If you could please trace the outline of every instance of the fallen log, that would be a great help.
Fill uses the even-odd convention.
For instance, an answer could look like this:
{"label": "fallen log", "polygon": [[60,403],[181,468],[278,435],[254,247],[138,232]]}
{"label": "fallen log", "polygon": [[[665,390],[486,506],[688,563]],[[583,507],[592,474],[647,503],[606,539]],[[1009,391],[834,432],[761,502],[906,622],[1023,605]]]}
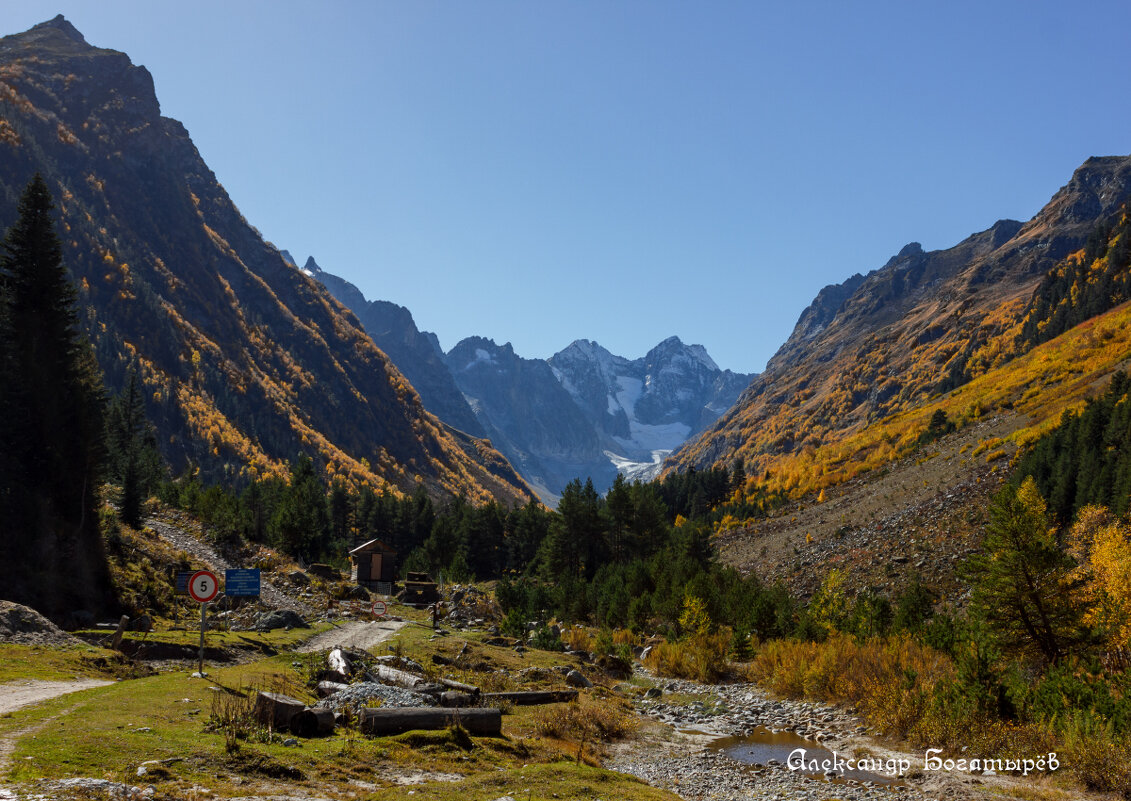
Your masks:
{"label": "fallen log", "polygon": [[294,715],[290,722],[290,729],[296,736],[306,738],[321,735],[331,734],[335,726],[335,716],[333,710],[318,708],[307,708]]}
{"label": "fallen log", "polygon": [[316,693],[320,698],[324,698],[348,688],[349,685],[340,682],[325,680],[318,683],[316,687]]}
{"label": "fallen log", "polygon": [[445,691],[440,696],[440,706],[448,708],[461,707],[470,707],[474,705],[477,698],[471,694],[459,691]]}
{"label": "fallen log", "polygon": [[293,717],[303,710],[306,705],[301,701],[285,695],[269,692],[258,692],[254,708],[255,719],[262,724],[271,726],[275,730],[283,730],[288,728]]}
{"label": "fallen log", "polygon": [[576,701],[578,696],[578,690],[552,690],[548,691],[523,691],[486,693],[479,696],[482,703],[510,703],[517,706],[536,705]]}
{"label": "fallen log", "polygon": [[403,687],[407,689],[415,689],[420,686],[429,684],[428,680],[422,677],[411,674],[404,671],[378,664],[375,668],[377,678],[381,681]]}
{"label": "fallen log", "polygon": [[391,735],[413,730],[431,730],[444,729],[457,723],[473,735],[499,735],[501,731],[501,712],[498,708],[442,709],[424,707],[420,708],[365,708],[360,711],[359,726],[363,733],[377,735]]}
{"label": "fallen log", "polygon": [[474,696],[478,696],[481,690],[477,687],[450,679],[445,678],[440,680],[440,684],[453,690],[459,691]]}

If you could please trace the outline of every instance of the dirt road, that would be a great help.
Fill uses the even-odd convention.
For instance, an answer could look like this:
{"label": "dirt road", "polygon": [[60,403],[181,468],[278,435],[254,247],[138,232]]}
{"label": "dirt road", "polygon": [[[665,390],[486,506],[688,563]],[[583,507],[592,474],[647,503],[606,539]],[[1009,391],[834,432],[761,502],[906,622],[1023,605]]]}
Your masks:
{"label": "dirt road", "polygon": [[94,687],[104,686],[114,682],[96,679],[79,679],[71,681],[57,681],[25,680],[0,685],[0,714],[8,713],[17,709],[62,695]]}
{"label": "dirt road", "polygon": [[[0,715],[7,714],[17,709],[67,694],[90,688],[108,685],[114,682],[98,679],[80,679],[71,681],[55,681],[27,680],[0,684]],[[55,718],[51,718],[34,726],[5,734],[0,736],[0,778],[6,773],[10,763],[15,744],[19,738],[39,730]],[[0,787],[0,801],[3,801],[6,790]]]}
{"label": "dirt road", "polygon": [[297,651],[307,653],[339,647],[367,650],[387,639],[405,625],[406,621],[354,621],[337,626],[331,630],[315,636],[298,647]]}

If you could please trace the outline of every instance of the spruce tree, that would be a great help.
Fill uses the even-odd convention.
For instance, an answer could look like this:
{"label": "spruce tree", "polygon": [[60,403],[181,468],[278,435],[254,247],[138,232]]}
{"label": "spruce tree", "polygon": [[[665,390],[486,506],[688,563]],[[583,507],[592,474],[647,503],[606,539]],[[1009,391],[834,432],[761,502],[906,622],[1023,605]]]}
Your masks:
{"label": "spruce tree", "polygon": [[[18,218],[0,246],[0,317],[3,325],[5,385],[2,401],[6,420],[0,444],[9,466],[18,466],[18,475],[8,469],[4,488],[3,549],[24,572],[21,577],[47,607],[106,601],[106,573],[95,513],[103,440],[102,420],[103,396],[101,377],[88,342],[80,335],[76,305],[77,294],[63,265],[61,244],[55,232],[53,200],[43,178],[37,174],[20,198]],[[81,571],[62,588],[45,587],[35,574],[48,571],[58,564],[67,564],[70,573]]]}
{"label": "spruce tree", "polygon": [[166,468],[157,443],[156,431],[146,416],[142,385],[136,370],[132,370],[125,391],[110,402],[106,415],[106,479],[120,487],[118,498],[120,520],[138,529],[142,522],[144,502],[157,488],[166,475]]}

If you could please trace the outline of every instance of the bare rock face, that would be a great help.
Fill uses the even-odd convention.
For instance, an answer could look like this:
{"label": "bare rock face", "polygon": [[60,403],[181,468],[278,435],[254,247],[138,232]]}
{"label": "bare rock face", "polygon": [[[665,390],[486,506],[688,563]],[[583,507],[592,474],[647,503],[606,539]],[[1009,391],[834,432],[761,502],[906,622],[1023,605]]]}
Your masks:
{"label": "bare rock face", "polygon": [[752,377],[720,369],[700,345],[686,345],[674,336],[658,344],[643,357],[631,360],[611,353],[594,341],[577,340],[547,360],[517,357],[509,343],[500,346],[488,339],[473,336],[458,343],[446,356],[447,365],[489,437],[547,502],[553,501],[573,478],[591,478],[599,492],[609,487],[618,473],[646,480],[657,474],[663,457],[711,423],[735,401]]}
{"label": "bare rock face", "polygon": [[434,334],[419,330],[409,309],[387,301],[367,299],[353,284],[320,268],[311,256],[302,269],[323,283],[334,297],[353,312],[377,345],[392,361],[418,392],[424,407],[449,425],[470,435],[480,437],[486,434],[455,382],[444,361],[444,355]]}

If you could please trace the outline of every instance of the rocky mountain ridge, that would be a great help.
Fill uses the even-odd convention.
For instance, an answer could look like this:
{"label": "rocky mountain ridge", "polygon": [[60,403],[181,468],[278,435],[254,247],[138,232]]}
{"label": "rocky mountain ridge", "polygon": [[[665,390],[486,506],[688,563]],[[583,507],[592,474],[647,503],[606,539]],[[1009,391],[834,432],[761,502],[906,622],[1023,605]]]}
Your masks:
{"label": "rocky mountain ridge", "polygon": [[93,47],[61,16],[0,41],[0,217],[4,225],[15,219],[15,199],[37,170],[45,177],[57,201],[65,261],[77,284],[88,330],[111,389],[121,389],[131,369],[139,373],[164,454],[177,469],[196,464],[208,480],[281,475],[298,452],[310,453],[331,476],[409,492],[420,481],[437,497],[461,492],[473,499],[526,500],[530,491],[490,445],[445,425],[424,410],[416,392],[364,332],[358,320],[313,279],[295,270],[248,224],[200,156],[182,123],[161,116],[151,75],[121,52]]}
{"label": "rocky mountain ridge", "polygon": [[793,332],[733,407],[696,440],[688,442],[668,463],[675,470],[727,463],[739,455],[760,472],[780,466],[793,457],[844,441],[876,422],[918,407],[933,397],[965,384],[1010,357],[1000,351],[1001,335],[1016,324],[1044,274],[1081,247],[1097,222],[1116,213],[1131,194],[1131,157],[1089,158],[1036,216],[1027,223],[1004,220],[946,250],[926,252],[916,243],[906,246],[882,268],[823,289],[801,315]]}
{"label": "rocky mountain ridge", "polygon": [[[462,341],[446,357],[455,379],[494,442],[516,463],[541,466],[537,476],[519,467],[524,477],[556,496],[570,479],[591,477],[602,492],[620,472],[630,479],[648,480],[656,476],[665,457],[695,433],[711,423],[734,402],[751,377],[719,369],[701,345],[687,346],[673,335],[635,361],[617,356],[593,341],[577,340],[544,362],[516,359],[509,344],[501,347],[480,337]],[[547,437],[527,430],[529,416],[551,423],[557,434]],[[538,388],[524,398],[525,387]]]}
{"label": "rocky mountain ridge", "polygon": [[423,405],[447,424],[476,437],[485,436],[485,432],[458,388],[444,361],[444,354],[435,333],[419,331],[408,308],[388,301],[367,299],[352,283],[321,269],[313,257],[309,257],[300,271],[322,283],[335,298],[354,313],[372,339],[406,377],[419,394]]}

